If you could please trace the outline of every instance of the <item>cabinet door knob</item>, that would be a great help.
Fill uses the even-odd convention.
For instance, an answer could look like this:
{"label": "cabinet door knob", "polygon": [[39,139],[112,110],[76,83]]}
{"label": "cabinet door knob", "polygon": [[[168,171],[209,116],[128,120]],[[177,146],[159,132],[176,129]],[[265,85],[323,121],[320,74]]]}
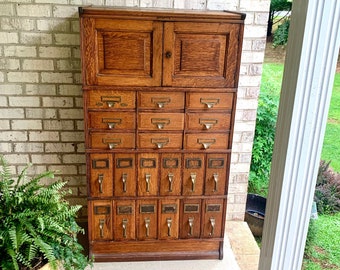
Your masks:
{"label": "cabinet door knob", "polygon": [[167,51],[165,54],[166,58],[171,58],[172,54],[170,51]]}

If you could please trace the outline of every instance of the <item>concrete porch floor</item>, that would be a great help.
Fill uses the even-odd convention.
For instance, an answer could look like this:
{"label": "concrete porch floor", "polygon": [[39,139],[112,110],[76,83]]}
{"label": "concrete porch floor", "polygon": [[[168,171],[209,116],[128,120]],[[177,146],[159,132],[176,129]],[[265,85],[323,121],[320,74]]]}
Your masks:
{"label": "concrete porch floor", "polygon": [[228,221],[226,224],[226,229],[224,245],[224,260],[193,260],[171,261],[158,261],[136,262],[124,262],[102,263],[94,263],[94,270],[142,270],[208,270],[257,270],[260,250],[247,224],[247,223],[239,221]]}

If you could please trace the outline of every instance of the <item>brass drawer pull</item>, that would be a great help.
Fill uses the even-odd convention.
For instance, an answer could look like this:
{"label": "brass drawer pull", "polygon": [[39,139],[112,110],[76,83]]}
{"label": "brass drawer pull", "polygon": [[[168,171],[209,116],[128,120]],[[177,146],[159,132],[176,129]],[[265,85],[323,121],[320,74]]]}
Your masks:
{"label": "brass drawer pull", "polygon": [[151,143],[156,145],[158,149],[164,148],[163,147],[167,144],[168,144],[170,140],[167,138],[161,139],[163,138],[152,138],[151,141]]}
{"label": "brass drawer pull", "polygon": [[123,190],[124,194],[127,190],[127,183],[126,185],[127,179],[127,174],[125,173],[123,173],[122,176]]}
{"label": "brass drawer pull", "polygon": [[98,177],[99,189],[99,193],[103,193],[103,187],[104,175],[103,174],[99,174]]}
{"label": "brass drawer pull", "polygon": [[194,235],[193,234],[193,230],[194,218],[193,217],[189,217],[188,220],[190,230],[188,234],[190,236]]}
{"label": "brass drawer pull", "polygon": [[149,232],[150,222],[150,218],[146,218],[144,219],[145,223],[146,235],[146,237],[149,237]]}
{"label": "brass drawer pull", "polygon": [[171,101],[171,99],[169,97],[159,98],[152,97],[151,100],[151,102],[157,105],[159,109],[160,108],[164,108],[165,106],[166,105],[170,103]]}
{"label": "brass drawer pull", "polygon": [[107,106],[110,108],[114,107],[116,103],[121,103],[121,97],[119,96],[102,96],[101,99],[103,102],[106,102]]}
{"label": "brass drawer pull", "polygon": [[152,174],[145,174],[146,188],[146,192],[149,192],[150,190],[151,175]]}
{"label": "brass drawer pull", "polygon": [[102,118],[102,122],[106,124],[107,124],[108,128],[111,129],[116,128],[114,127],[118,124],[121,124],[122,120],[121,118]]}
{"label": "brass drawer pull", "polygon": [[174,174],[173,173],[169,173],[168,175],[169,185],[169,192],[172,192],[173,182]]}
{"label": "brass drawer pull", "polygon": [[170,119],[166,118],[152,118],[151,121],[152,124],[156,125],[159,130],[163,129],[165,125],[169,125],[170,123]]}
{"label": "brass drawer pull", "polygon": [[209,149],[212,144],[216,143],[216,139],[197,139],[197,141],[200,145],[201,143],[204,149]]}
{"label": "brass drawer pull", "polygon": [[214,190],[212,191],[216,192],[217,190],[218,176],[218,174],[216,173],[213,174],[214,184]]}
{"label": "brass drawer pull", "polygon": [[209,235],[212,236],[214,235],[215,225],[215,218],[211,217],[210,219],[211,231]]}
{"label": "brass drawer pull", "polygon": [[104,236],[104,231],[103,233],[105,220],[104,219],[100,219],[99,222],[100,237],[101,238],[105,237]]}
{"label": "brass drawer pull", "polygon": [[207,130],[211,129],[212,127],[218,123],[218,120],[216,119],[201,119],[200,117],[199,122],[199,124],[203,125],[203,127]]}
{"label": "brass drawer pull", "polygon": [[168,236],[171,236],[171,232],[172,220],[171,218],[167,218],[167,222],[168,234],[167,232]]}
{"label": "brass drawer pull", "polygon": [[105,138],[102,140],[103,144],[107,144],[109,149],[111,150],[115,148],[116,147],[121,144],[121,139],[117,138],[119,139],[105,139]]}
{"label": "brass drawer pull", "polygon": [[127,226],[128,220],[127,219],[123,219],[122,222],[123,234],[123,238],[127,238]]}
{"label": "brass drawer pull", "polygon": [[190,177],[192,184],[192,191],[193,193],[195,189],[196,179],[196,175],[197,177],[196,173],[192,173],[191,172]]}
{"label": "brass drawer pull", "polygon": [[219,103],[219,99],[202,98],[201,98],[200,101],[200,103],[206,105],[207,108],[210,109],[212,108]]}

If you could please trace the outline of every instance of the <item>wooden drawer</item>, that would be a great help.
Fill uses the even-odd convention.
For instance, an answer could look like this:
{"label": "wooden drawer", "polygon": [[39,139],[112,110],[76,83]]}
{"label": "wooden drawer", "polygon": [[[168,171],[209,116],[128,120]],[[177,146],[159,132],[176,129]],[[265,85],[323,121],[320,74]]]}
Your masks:
{"label": "wooden drawer", "polygon": [[101,200],[99,201],[89,201],[89,216],[92,222],[91,223],[90,234],[91,240],[103,241],[106,240],[112,240],[112,205],[111,201],[107,200]]}
{"label": "wooden drawer", "polygon": [[158,195],[158,186],[159,174],[158,176],[159,168],[159,155],[156,153],[142,153],[138,155],[138,176],[137,180],[138,190],[138,196],[147,196]]}
{"label": "wooden drawer", "polygon": [[104,90],[98,91],[92,90],[94,91],[84,91],[84,96],[86,100],[87,109],[134,109],[136,106],[135,100],[136,96],[135,92],[129,91],[108,91]]}
{"label": "wooden drawer", "polygon": [[200,237],[201,229],[200,230],[201,226],[200,227],[201,221],[201,200],[199,199],[186,199],[182,201],[181,206],[180,229],[180,237],[184,239],[189,238],[198,238]]}
{"label": "wooden drawer", "polygon": [[139,108],[144,109],[160,109],[175,110],[184,109],[184,93],[180,92],[170,92],[172,93],[164,92],[139,92],[138,97],[139,97],[138,106]]}
{"label": "wooden drawer", "polygon": [[181,185],[182,181],[181,177],[182,159],[182,155],[179,153],[163,153],[161,156],[161,167],[160,190],[160,195],[181,195]]}
{"label": "wooden drawer", "polygon": [[203,212],[203,235],[201,235],[205,238],[213,238],[222,237],[223,220],[224,214],[223,216],[224,210],[224,200],[222,199],[206,199],[205,201],[204,199]]}
{"label": "wooden drawer", "polygon": [[200,154],[185,154],[184,157],[183,181],[182,188],[182,194],[191,196],[192,195],[203,195],[203,190],[205,171],[204,173],[205,167],[205,154]]}
{"label": "wooden drawer", "polygon": [[199,131],[205,130],[206,131],[217,131],[230,130],[231,121],[231,117],[230,113],[190,113],[186,114],[186,129],[190,130]]}
{"label": "wooden drawer", "polygon": [[179,235],[179,200],[177,199],[163,199],[165,200],[160,200],[159,212],[159,239],[164,239],[162,240],[171,239],[177,239]]}
{"label": "wooden drawer", "polygon": [[135,154],[128,154],[121,153],[115,154],[114,161],[115,159],[114,166],[114,196],[136,196],[136,174],[135,167],[136,169],[135,160]]}
{"label": "wooden drawer", "polygon": [[184,148],[187,149],[205,150],[216,149],[227,149],[228,147],[229,135],[228,133],[190,133],[192,134],[187,134],[185,135],[184,144]]}
{"label": "wooden drawer", "polygon": [[157,149],[181,149],[182,147],[182,133],[139,133],[138,136],[138,148]]}
{"label": "wooden drawer", "polygon": [[134,113],[126,112],[118,112],[114,111],[116,112],[89,112],[89,128],[91,129],[95,129],[118,130],[124,130],[128,129],[132,130],[135,129],[135,115]]}
{"label": "wooden drawer", "polygon": [[115,223],[114,236],[114,240],[120,240],[118,241],[127,240],[133,240],[136,238],[135,235],[135,201],[133,200],[118,200],[116,201],[115,202],[115,220],[114,225]]}
{"label": "wooden drawer", "polygon": [[137,203],[137,212],[138,210],[137,217],[137,236],[138,240],[148,240],[157,239],[158,235],[158,204],[157,206],[158,202],[157,200],[138,200]]}
{"label": "wooden drawer", "polygon": [[223,93],[216,92],[212,93],[187,93],[186,103],[186,107],[189,109],[198,109],[203,110],[201,109],[210,110],[230,110],[234,107],[233,106],[234,93]]}
{"label": "wooden drawer", "polygon": [[91,147],[95,149],[103,149],[107,150],[118,149],[131,149],[135,148],[135,134],[133,133],[91,133],[90,136]]}
{"label": "wooden drawer", "polygon": [[148,130],[152,131],[165,130],[163,131],[170,130],[168,131],[175,130],[183,130],[184,126],[184,114],[180,113],[144,113],[144,112],[138,114],[138,129],[141,130]]}
{"label": "wooden drawer", "polygon": [[222,195],[226,194],[226,186],[228,183],[227,179],[228,177],[229,167],[226,165],[229,164],[229,160],[228,155],[224,154],[208,154],[207,157],[206,169],[205,184],[205,195]]}
{"label": "wooden drawer", "polygon": [[112,196],[113,194],[112,171],[113,173],[112,164],[113,159],[111,154],[91,154],[89,158],[90,172],[90,195],[94,197],[105,197]]}

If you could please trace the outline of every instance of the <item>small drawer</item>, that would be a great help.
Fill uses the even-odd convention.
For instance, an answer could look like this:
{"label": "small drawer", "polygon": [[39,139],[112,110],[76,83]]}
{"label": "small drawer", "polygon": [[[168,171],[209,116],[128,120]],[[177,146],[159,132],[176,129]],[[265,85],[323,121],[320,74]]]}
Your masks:
{"label": "small drawer", "polygon": [[175,92],[170,93],[164,92],[157,93],[159,92],[139,92],[139,96],[138,107],[142,109],[183,109],[184,107],[184,93],[180,92]]}
{"label": "small drawer", "polygon": [[234,93],[187,93],[186,107],[189,109],[198,109],[203,110],[201,109],[210,110],[230,110],[234,107],[233,106]]}
{"label": "small drawer", "polygon": [[186,116],[186,122],[187,126],[186,129],[190,130],[199,131],[210,131],[210,130],[214,131],[218,130],[221,131],[226,130],[230,130],[231,121],[231,117],[230,113],[188,113]]}
{"label": "small drawer", "polygon": [[182,147],[182,133],[139,133],[138,138],[138,148],[157,149],[181,149]]}
{"label": "small drawer", "polygon": [[180,113],[139,113],[138,116],[138,129],[141,130],[149,130],[153,131],[162,130],[183,130],[184,126],[184,114]]}
{"label": "small drawer", "polygon": [[214,149],[224,149],[228,148],[229,140],[229,134],[225,133],[194,133],[190,134],[185,134],[184,148],[187,149],[207,150]]}
{"label": "small drawer", "polygon": [[131,149],[135,148],[135,134],[133,133],[92,133],[90,136],[91,147],[95,149],[103,149],[107,150],[122,149]]}
{"label": "small drawer", "polygon": [[135,92],[129,91],[88,91],[83,93],[86,99],[87,108],[90,109],[135,109],[135,99],[136,95]]}
{"label": "small drawer", "polygon": [[96,129],[116,130],[131,129],[135,129],[135,117],[134,113],[124,112],[89,112],[89,128]]}

